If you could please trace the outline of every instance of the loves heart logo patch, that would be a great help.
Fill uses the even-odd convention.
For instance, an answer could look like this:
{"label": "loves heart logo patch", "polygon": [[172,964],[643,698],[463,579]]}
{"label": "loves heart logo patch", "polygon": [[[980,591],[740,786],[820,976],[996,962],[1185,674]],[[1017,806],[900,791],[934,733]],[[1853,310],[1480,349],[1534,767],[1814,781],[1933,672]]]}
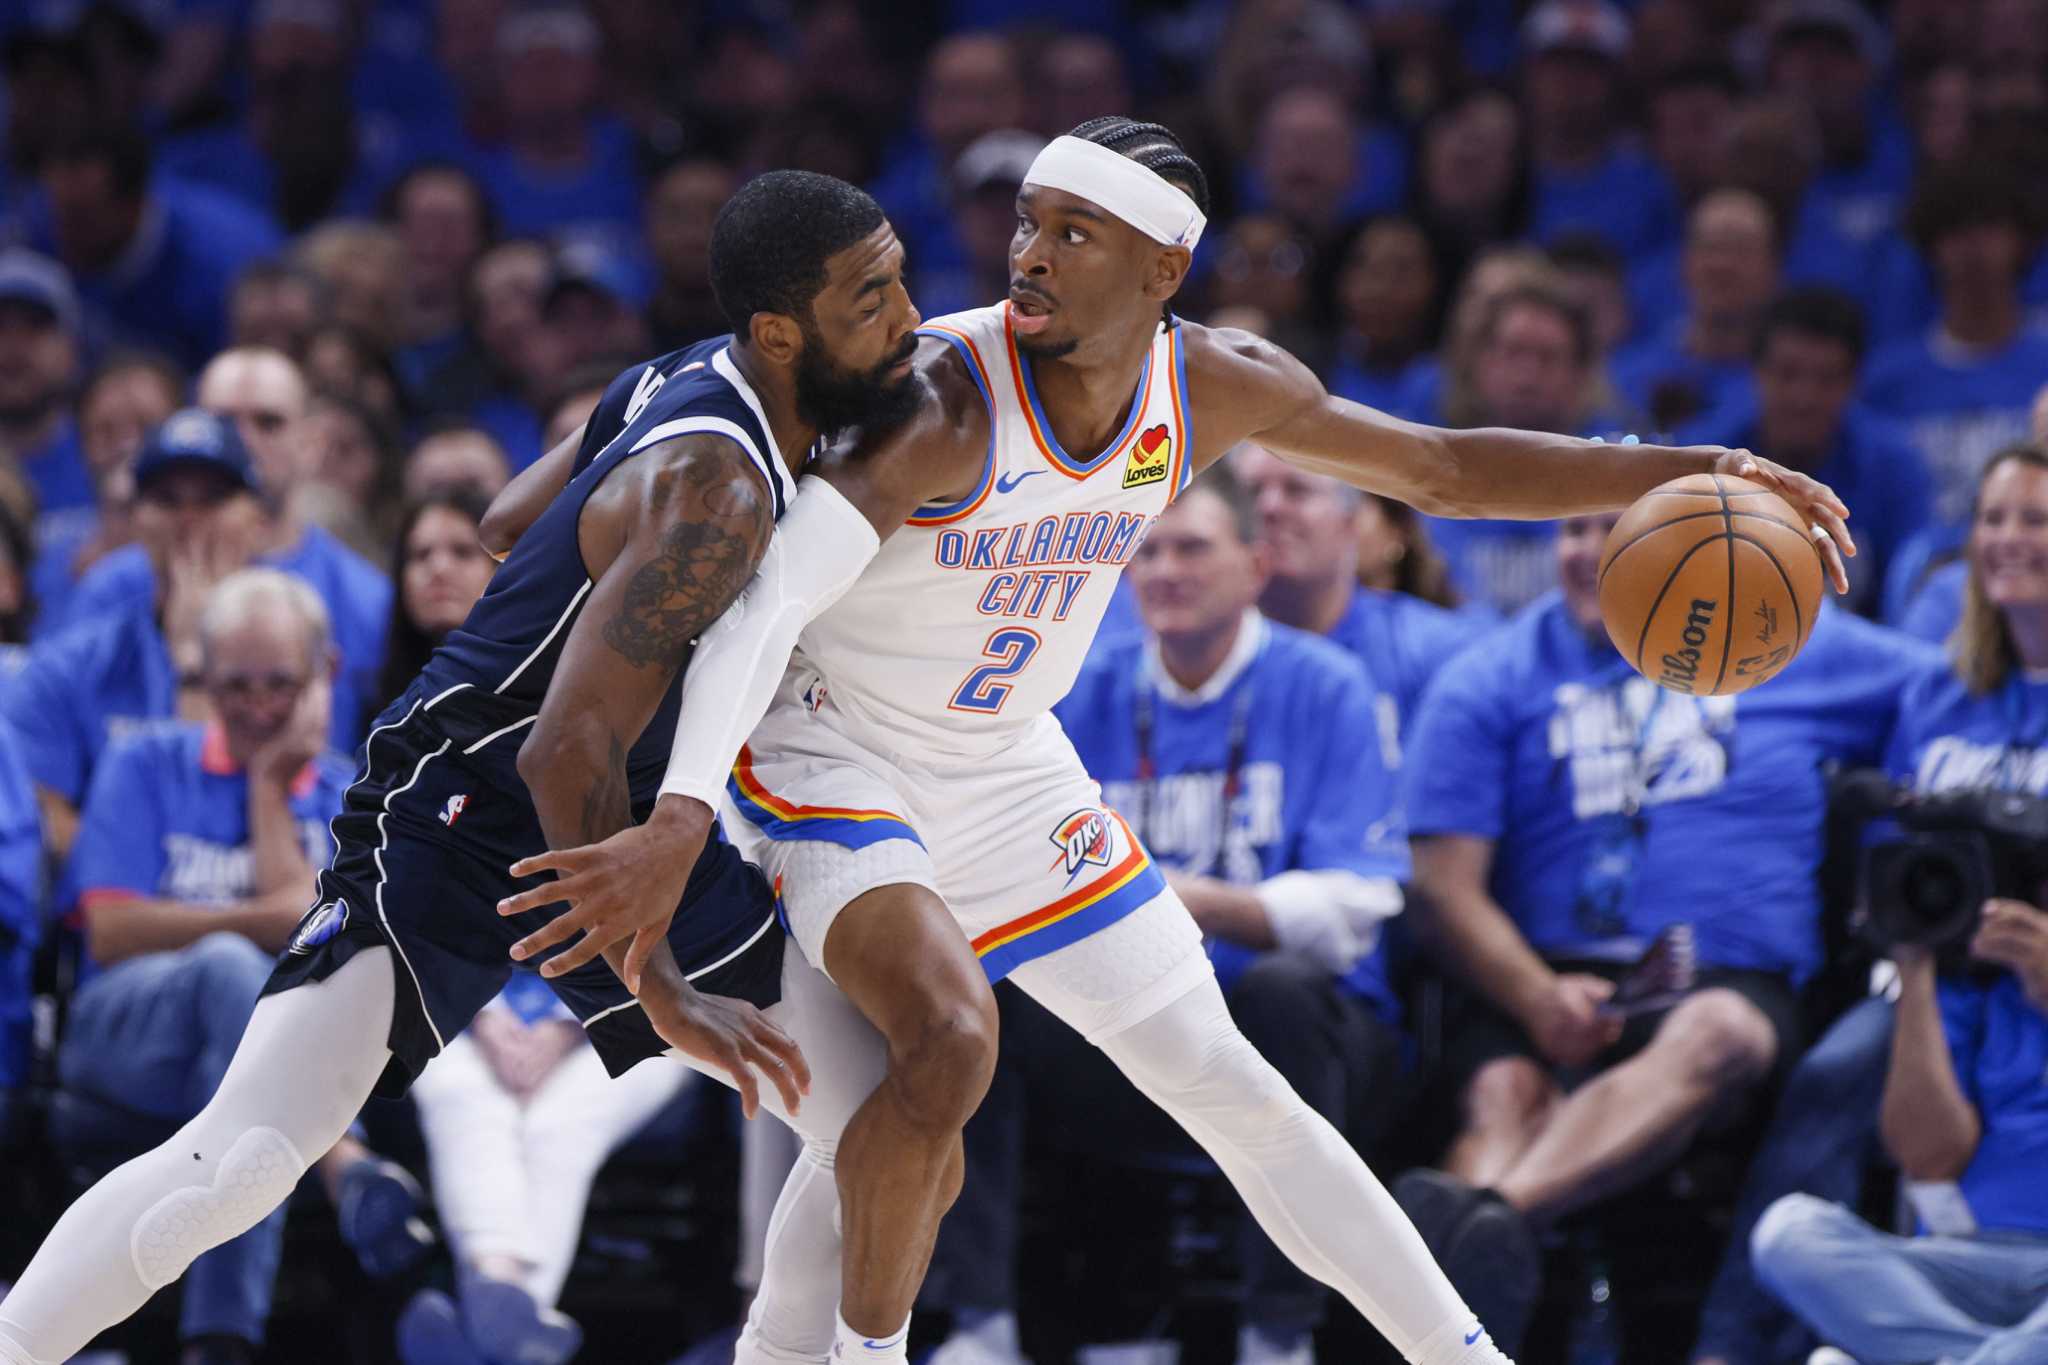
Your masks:
{"label": "loves heart logo patch", "polygon": [[1171,465],[1172,440],[1168,425],[1161,423],[1141,432],[1128,458],[1121,485],[1125,490],[1164,481],[1168,476]]}

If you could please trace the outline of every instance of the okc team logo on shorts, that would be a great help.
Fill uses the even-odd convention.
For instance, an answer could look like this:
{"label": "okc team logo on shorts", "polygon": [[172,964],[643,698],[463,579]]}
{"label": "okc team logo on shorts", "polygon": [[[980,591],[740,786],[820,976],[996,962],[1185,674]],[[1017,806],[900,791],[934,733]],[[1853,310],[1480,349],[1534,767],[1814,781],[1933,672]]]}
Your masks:
{"label": "okc team logo on shorts", "polygon": [[320,905],[309,912],[295,932],[289,945],[289,953],[306,955],[333,939],[346,925],[349,911],[345,901],[337,899]]}
{"label": "okc team logo on shorts", "polygon": [[1127,461],[1121,487],[1126,490],[1159,482],[1167,477],[1170,463],[1172,444],[1168,426],[1162,422],[1142,432]]}
{"label": "okc team logo on shorts", "polygon": [[1061,850],[1061,856],[1053,863],[1054,868],[1063,862],[1069,881],[1086,865],[1092,864],[1106,868],[1111,864],[1112,846],[1110,818],[1104,811],[1085,807],[1064,818],[1049,837],[1051,842]]}

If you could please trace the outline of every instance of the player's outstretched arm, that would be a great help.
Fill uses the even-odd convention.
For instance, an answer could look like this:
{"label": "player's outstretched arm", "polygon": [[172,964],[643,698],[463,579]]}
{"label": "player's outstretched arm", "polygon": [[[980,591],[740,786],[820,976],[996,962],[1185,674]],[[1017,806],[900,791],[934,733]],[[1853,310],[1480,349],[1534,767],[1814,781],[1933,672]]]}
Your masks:
{"label": "player's outstretched arm", "polygon": [[1251,439],[1293,463],[1400,500],[1430,514],[1450,517],[1538,520],[1619,510],[1661,483],[1689,474],[1718,473],[1743,477],[1775,489],[1827,536],[1820,546],[1839,592],[1848,589],[1842,555],[1856,552],[1844,521],[1849,511],[1831,489],[1804,475],[1737,449],[1614,444],[1507,428],[1444,429],[1411,423],[1328,393],[1312,371],[1286,351],[1246,332],[1192,328],[1188,357],[1200,410],[1196,430],[1214,413],[1234,440]]}

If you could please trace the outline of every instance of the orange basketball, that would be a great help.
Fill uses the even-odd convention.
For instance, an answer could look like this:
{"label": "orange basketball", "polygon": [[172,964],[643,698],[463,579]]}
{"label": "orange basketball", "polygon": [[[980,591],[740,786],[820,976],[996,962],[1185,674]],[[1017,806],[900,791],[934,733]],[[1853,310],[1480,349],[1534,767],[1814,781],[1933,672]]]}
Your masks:
{"label": "orange basketball", "polygon": [[1731,695],[1774,677],[1797,653],[1812,633],[1823,590],[1825,568],[1810,533],[1792,507],[1775,492],[1747,480],[1725,475],[1692,475],[1671,481],[1643,495],[1623,515],[1608,536],[1599,574],[1600,609],[1611,640],[1633,667],[1659,685],[1691,695]]}

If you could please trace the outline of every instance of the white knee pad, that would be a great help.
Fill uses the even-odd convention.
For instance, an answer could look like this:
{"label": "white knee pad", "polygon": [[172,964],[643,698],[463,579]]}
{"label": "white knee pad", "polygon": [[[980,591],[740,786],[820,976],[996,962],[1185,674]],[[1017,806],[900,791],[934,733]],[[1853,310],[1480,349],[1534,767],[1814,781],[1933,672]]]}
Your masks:
{"label": "white knee pad", "polygon": [[290,1196],[307,1164],[291,1141],[274,1127],[252,1127],[233,1143],[215,1165],[210,1182],[174,1191],[142,1213],[131,1236],[131,1251],[140,1281],[154,1292],[180,1277],[198,1255],[248,1231]]}

